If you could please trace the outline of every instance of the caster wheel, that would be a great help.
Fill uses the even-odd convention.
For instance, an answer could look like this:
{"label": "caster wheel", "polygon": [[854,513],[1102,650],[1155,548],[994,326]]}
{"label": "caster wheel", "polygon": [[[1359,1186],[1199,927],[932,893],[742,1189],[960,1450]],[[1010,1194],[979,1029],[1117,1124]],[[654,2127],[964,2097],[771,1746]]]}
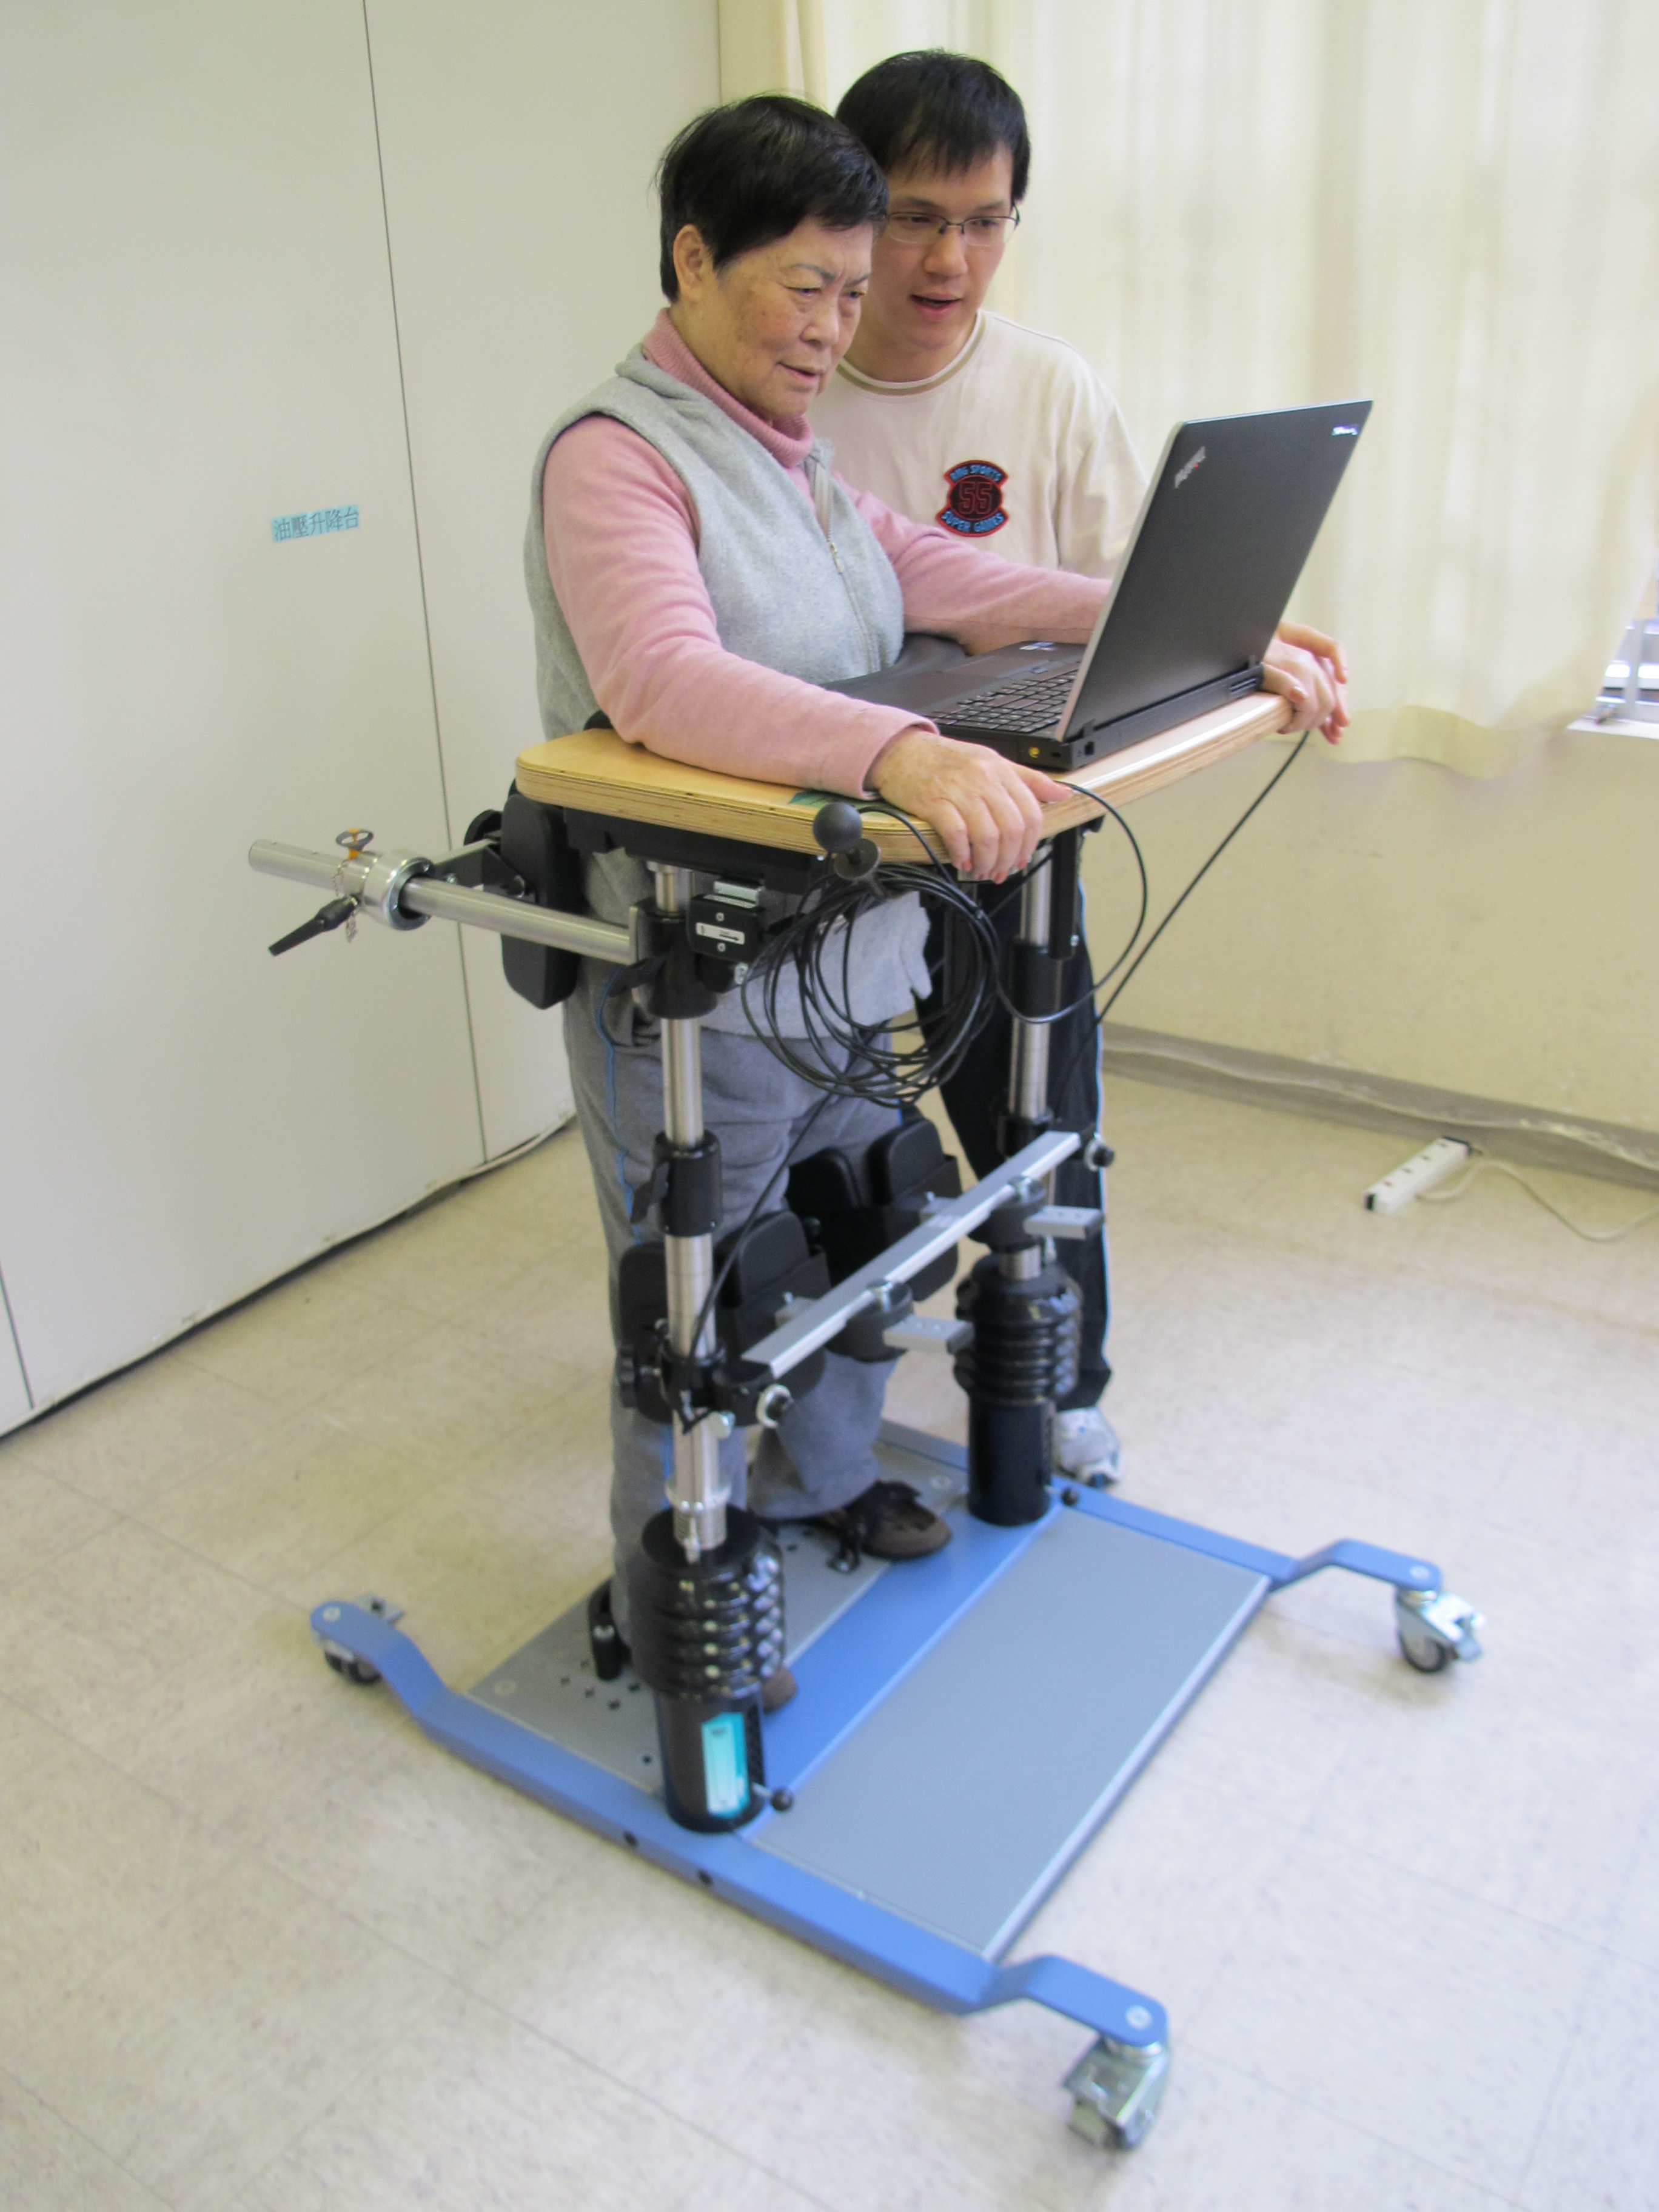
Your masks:
{"label": "caster wheel", "polygon": [[[343,1607],[334,1602],[320,1607],[313,1617],[312,1632],[319,1644],[327,1663],[343,1679],[360,1686],[370,1686],[382,1680],[381,1672],[330,1636],[327,1630],[339,1622]],[[360,1609],[393,1627],[404,1616],[403,1609],[371,1593],[366,1593],[356,1601]]]}
{"label": "caster wheel", "polygon": [[1401,1651],[1407,1662],[1418,1672],[1426,1674],[1437,1674],[1449,1664],[1454,1656],[1451,1647],[1432,1638],[1422,1635],[1408,1636],[1402,1629],[1398,1637]]}
{"label": "caster wheel", "polygon": [[1395,1626],[1402,1655],[1414,1670],[1427,1674],[1441,1673],[1453,1659],[1469,1662],[1481,1656],[1478,1632],[1484,1625],[1483,1617],[1463,1601],[1449,1593],[1401,1588],[1395,1593]]}

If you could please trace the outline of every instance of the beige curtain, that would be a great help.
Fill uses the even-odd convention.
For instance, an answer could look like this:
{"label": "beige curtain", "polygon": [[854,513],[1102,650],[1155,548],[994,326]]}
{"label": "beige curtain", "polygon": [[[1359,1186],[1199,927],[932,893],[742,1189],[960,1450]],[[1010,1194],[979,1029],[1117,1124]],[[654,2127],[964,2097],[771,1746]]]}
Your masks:
{"label": "beige curtain", "polygon": [[718,0],[721,98],[729,101],[765,92],[788,92],[823,103],[826,101],[827,82],[824,0]]}
{"label": "beige curtain", "polygon": [[879,0],[735,8],[724,0],[721,27],[771,22],[771,63],[822,44],[822,60],[782,81],[833,102],[854,75],[889,52],[934,44],[982,54],[1007,73],[1027,100],[1036,149],[1031,196],[994,303],[1079,345],[1113,386],[1149,462],[1176,418],[1364,394],[1376,407],[1294,610],[1342,634],[1354,651],[1356,722],[1341,755],[1352,761],[1413,753],[1475,775],[1498,774],[1586,708],[1659,552],[1659,8],[1649,0]]}

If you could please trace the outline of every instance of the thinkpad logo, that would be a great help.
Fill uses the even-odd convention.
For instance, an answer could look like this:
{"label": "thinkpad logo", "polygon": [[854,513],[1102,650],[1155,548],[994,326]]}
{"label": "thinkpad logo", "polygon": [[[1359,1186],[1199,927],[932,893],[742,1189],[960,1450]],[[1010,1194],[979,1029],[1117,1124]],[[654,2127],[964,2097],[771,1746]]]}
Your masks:
{"label": "thinkpad logo", "polygon": [[1206,448],[1200,447],[1198,450],[1176,473],[1173,481],[1176,489],[1182,487],[1206,457]]}

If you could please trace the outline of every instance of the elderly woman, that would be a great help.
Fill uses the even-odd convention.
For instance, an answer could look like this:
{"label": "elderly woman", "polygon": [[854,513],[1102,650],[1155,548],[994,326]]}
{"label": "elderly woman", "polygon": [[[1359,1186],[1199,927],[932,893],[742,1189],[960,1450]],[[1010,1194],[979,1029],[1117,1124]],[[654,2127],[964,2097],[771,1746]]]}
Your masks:
{"label": "elderly woman", "polygon": [[[817,687],[891,665],[907,629],[945,634],[977,652],[1031,637],[1085,641],[1109,586],[1097,579],[1018,567],[905,519],[840,481],[804,417],[854,335],[886,191],[880,173],[853,136],[825,113],[787,98],[762,97],[705,113],[673,141],[660,166],[661,285],[669,304],[639,349],[553,427],[537,459],[526,558],[544,725],[550,737],[581,727],[599,708],[625,740],[707,769],[892,802],[934,825],[959,871],[998,881],[1029,861],[1056,783],[981,746],[951,740],[906,711],[847,698]],[[872,1451],[889,1369],[829,1355],[824,1379],[763,1438],[749,1502],[773,1519],[840,1515],[876,1556],[906,1558],[939,1547],[948,1532],[903,1486],[879,1481]],[[810,1088],[768,1052],[733,994],[704,1025],[704,1117],[722,1144],[726,1227],[744,1220],[767,1188],[779,1192],[794,1149],[863,1148],[893,1124],[893,1111]],[[662,1095],[656,1028],[605,988],[609,971],[587,967],[564,1016],[573,1084],[613,1264],[633,1239],[632,1193],[650,1176]],[[613,1396],[615,1578],[589,1607],[597,1639],[625,1636],[626,1565],[672,1473],[670,1435]],[[885,1021],[927,991],[924,916],[908,898],[860,917],[847,969],[858,1019]],[[589,862],[589,902],[615,921],[650,889],[640,864],[612,853]],[[734,1499],[745,1496],[742,1437],[726,1445]],[[774,1006],[786,1034],[799,1009],[785,989]]]}

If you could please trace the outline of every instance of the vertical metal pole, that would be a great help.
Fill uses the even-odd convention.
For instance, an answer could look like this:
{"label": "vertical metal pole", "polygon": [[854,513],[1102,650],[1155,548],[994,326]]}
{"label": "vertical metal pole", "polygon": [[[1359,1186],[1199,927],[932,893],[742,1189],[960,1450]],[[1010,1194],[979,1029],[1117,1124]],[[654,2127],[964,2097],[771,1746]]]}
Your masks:
{"label": "vertical metal pole", "polygon": [[[1047,1107],[1050,1032],[1048,1024],[1023,1020],[1017,1014],[1013,1019],[1009,1105],[1012,1115],[1032,1124],[1043,1119]],[[1022,889],[1018,935],[1020,940],[1047,947],[1049,939],[1052,845],[1043,845],[1035,857]]]}
{"label": "vertical metal pole", "polygon": [[[719,1448],[730,1423],[709,1413],[687,1430],[677,1413],[674,1427],[674,1470],[671,1496],[676,1538],[690,1562],[719,1547],[725,1541],[729,1487],[722,1481]],[[717,1337],[711,1304],[700,1330],[696,1323],[708,1300],[714,1276],[712,1235],[684,1237],[668,1235],[665,1240],[669,1340],[677,1354],[713,1354]],[[665,1131],[675,1147],[695,1146],[704,1135],[700,1020],[664,1019],[660,1024]],[[684,913],[692,896],[690,870],[653,864],[657,906],[665,914]]]}
{"label": "vertical metal pole", "polygon": [[[1022,1019],[1017,1013],[1013,1018],[1010,1085],[1010,1112],[1030,1127],[1045,1118],[1048,1105],[1050,1024]],[[1018,936],[1023,941],[1047,948],[1050,935],[1053,846],[1040,847],[1022,889]],[[1000,1255],[1000,1271],[1007,1279],[1026,1279],[1037,1274],[1043,1262],[1041,1247],[1036,1245]],[[1052,1173],[1046,1181],[1052,1194]]]}

